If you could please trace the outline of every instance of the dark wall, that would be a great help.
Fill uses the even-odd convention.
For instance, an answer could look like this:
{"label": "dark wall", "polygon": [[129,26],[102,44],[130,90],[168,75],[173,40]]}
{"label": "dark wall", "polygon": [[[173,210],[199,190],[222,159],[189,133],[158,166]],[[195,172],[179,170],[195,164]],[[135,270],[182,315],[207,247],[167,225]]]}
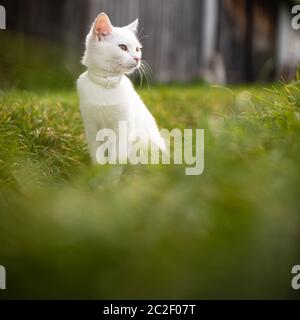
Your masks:
{"label": "dark wall", "polygon": [[269,80],[274,76],[276,48],[276,32],[277,6],[276,2],[253,0],[220,0],[219,25],[219,31],[217,49],[222,54],[226,68],[227,77],[230,82],[251,82],[257,80]]}
{"label": "dark wall", "polygon": [[[79,61],[83,51],[85,36],[93,20],[99,12],[106,11],[111,17],[112,22],[118,25],[124,25],[139,17],[142,29],[141,35],[144,46],[144,56],[153,69],[154,78],[159,81],[189,81],[202,76],[202,72],[205,68],[203,56],[203,36],[205,21],[205,0],[68,0],[5,0],[1,2],[7,8],[7,26],[9,30],[21,31],[59,42],[65,45],[65,59],[75,64]],[[219,0],[219,5],[217,42],[214,49],[222,55],[228,83],[234,83],[240,82],[271,79],[275,68],[277,1],[261,0]]]}

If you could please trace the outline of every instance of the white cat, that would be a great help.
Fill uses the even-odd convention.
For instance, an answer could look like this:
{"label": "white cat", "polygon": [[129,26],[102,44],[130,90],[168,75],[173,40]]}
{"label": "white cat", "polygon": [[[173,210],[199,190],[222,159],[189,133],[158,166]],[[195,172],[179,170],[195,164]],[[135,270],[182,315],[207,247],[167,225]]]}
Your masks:
{"label": "white cat", "polygon": [[82,62],[87,68],[87,71],[80,76],[77,82],[77,86],[80,97],[80,108],[84,124],[90,155],[93,163],[97,163],[97,159],[96,154],[100,144],[96,139],[97,132],[101,129],[113,129],[118,137],[118,129],[120,121],[127,121],[128,131],[135,130],[144,130],[147,134],[147,138],[143,142],[146,148],[149,147],[148,141],[164,151],[165,145],[161,137],[155,120],[144,104],[126,75],[131,73],[141,67],[142,47],[136,35],[138,24],[138,20],[124,27],[113,27],[106,13],[101,13],[96,19],[86,39],[86,50]]}

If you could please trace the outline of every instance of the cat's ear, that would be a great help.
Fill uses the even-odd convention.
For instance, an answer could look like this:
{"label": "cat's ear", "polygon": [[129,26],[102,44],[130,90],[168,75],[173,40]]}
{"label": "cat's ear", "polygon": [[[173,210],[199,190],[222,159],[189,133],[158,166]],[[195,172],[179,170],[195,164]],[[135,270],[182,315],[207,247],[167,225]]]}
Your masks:
{"label": "cat's ear", "polygon": [[125,27],[127,29],[135,33],[137,32],[138,28],[139,20],[137,19],[135,20],[130,24]]}
{"label": "cat's ear", "polygon": [[102,12],[96,19],[93,26],[93,30],[95,35],[100,39],[100,38],[108,35],[112,32],[113,28],[113,27],[107,14],[106,14]]}

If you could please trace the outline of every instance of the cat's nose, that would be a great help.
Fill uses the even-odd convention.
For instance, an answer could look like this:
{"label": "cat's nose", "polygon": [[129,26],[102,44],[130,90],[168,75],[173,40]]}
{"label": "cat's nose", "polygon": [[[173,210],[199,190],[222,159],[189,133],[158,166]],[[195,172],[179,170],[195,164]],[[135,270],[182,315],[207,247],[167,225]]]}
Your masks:
{"label": "cat's nose", "polygon": [[137,64],[139,63],[141,59],[138,57],[134,57],[134,61],[135,60]]}

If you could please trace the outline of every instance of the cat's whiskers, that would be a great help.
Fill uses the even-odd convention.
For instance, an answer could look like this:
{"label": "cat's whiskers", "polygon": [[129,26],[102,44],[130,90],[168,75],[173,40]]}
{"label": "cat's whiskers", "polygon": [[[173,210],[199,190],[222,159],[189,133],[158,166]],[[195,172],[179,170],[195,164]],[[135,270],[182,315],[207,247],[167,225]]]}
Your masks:
{"label": "cat's whiskers", "polygon": [[143,59],[141,65],[145,75],[145,77],[147,81],[148,87],[150,82],[151,83],[153,79],[152,74],[151,68],[148,63],[144,60]]}
{"label": "cat's whiskers", "polygon": [[142,88],[143,80],[143,75],[140,69],[141,68],[137,68],[138,74],[139,72],[140,80],[140,88]]}
{"label": "cat's whiskers", "polygon": [[144,64],[141,63],[140,68],[140,69],[142,73],[145,77],[148,88],[149,86],[149,81],[148,74],[145,68]]}
{"label": "cat's whiskers", "polygon": [[144,28],[142,28],[139,32],[137,36],[138,39],[141,44],[143,45],[143,41],[141,41],[145,38],[149,37],[149,35],[142,35],[142,34],[144,30]]}
{"label": "cat's whiskers", "polygon": [[143,82],[143,78],[145,77],[148,88],[149,86],[149,80],[143,64],[141,63],[139,67],[136,70],[138,71],[140,78],[140,87],[142,86]]}
{"label": "cat's whiskers", "polygon": [[145,67],[148,71],[148,72],[151,82],[153,79],[153,77],[151,68],[149,64],[145,61],[144,62]]}
{"label": "cat's whiskers", "polygon": [[140,86],[142,86],[144,77],[144,75],[147,83],[147,80],[143,69],[142,64],[141,64],[138,69],[140,76],[141,81],[140,82]]}
{"label": "cat's whiskers", "polygon": [[144,27],[141,27],[137,35],[137,38],[140,39],[140,37],[142,34],[144,30]]}

